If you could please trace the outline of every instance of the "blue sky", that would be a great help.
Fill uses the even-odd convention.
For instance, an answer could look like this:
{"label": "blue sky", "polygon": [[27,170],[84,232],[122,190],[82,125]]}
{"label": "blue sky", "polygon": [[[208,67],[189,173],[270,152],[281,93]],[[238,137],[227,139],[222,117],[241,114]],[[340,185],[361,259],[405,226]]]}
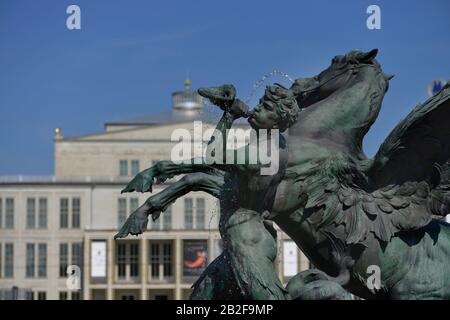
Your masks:
{"label": "blue sky", "polygon": [[[375,47],[381,49],[377,57],[385,72],[396,74],[385,97],[379,119],[365,138],[365,151],[372,156],[394,125],[418,103],[427,99],[426,85],[434,78],[450,79],[450,18],[450,1],[322,1],[184,1],[40,0],[0,0],[0,151],[0,174],[53,174],[53,139],[55,127],[61,127],[65,137],[102,131],[104,122],[170,109],[172,91],[183,89],[183,82],[188,71],[193,87],[234,83],[240,97],[247,98],[255,82],[274,69],[284,71],[294,78],[313,75],[327,67],[333,56],[354,49],[368,50]],[[72,3],[81,7],[81,30],[69,31],[66,27],[66,9]],[[381,30],[368,30],[366,26],[366,9],[372,3],[381,7]],[[280,78],[274,77],[269,82],[280,82]]]}

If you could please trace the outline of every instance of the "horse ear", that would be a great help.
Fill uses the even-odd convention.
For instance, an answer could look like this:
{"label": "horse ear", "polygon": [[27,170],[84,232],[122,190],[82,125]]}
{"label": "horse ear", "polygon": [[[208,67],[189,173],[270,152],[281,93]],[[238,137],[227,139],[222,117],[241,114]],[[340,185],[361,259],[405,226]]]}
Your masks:
{"label": "horse ear", "polygon": [[368,62],[373,60],[376,56],[378,52],[378,49],[376,48],[373,49],[368,52],[365,52],[359,55],[358,55],[357,59],[361,62]]}

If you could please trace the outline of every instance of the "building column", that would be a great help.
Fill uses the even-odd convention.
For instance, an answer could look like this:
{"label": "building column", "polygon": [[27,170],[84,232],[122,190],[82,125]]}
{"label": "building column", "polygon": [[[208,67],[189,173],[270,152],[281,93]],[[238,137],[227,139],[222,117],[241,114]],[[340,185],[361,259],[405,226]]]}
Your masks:
{"label": "building column", "polygon": [[89,278],[90,280],[90,269],[91,253],[90,255],[91,249],[91,239],[90,239],[86,237],[84,239],[84,246],[83,267],[82,275],[83,281],[83,290],[81,299],[86,300],[91,300],[91,292],[89,284],[90,283]]}
{"label": "building column", "polygon": [[113,237],[108,237],[107,242],[107,289],[106,296],[107,300],[114,300],[112,285],[113,285],[114,275],[115,266],[114,261],[114,251],[115,249]]}
{"label": "building column", "polygon": [[181,255],[182,251],[182,241],[178,235],[177,236],[175,240],[175,282],[176,286],[175,291],[175,300],[181,300],[182,298],[181,280],[182,276],[182,259]]}
{"label": "building column", "polygon": [[140,252],[141,260],[140,258],[141,265],[140,263],[141,281],[141,289],[140,299],[143,300],[147,300],[148,298],[147,282],[148,272],[148,251],[147,247],[148,241],[144,236],[140,239]]}

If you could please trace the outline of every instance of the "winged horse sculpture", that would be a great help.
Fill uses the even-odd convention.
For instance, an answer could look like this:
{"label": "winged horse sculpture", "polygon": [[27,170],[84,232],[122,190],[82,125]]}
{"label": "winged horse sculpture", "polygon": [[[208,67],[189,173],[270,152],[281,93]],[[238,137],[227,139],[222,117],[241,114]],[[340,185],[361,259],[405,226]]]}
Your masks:
{"label": "winged horse sculpture", "polygon": [[[284,177],[278,186],[268,218],[273,221],[296,242],[298,246],[326,279],[365,299],[450,299],[450,226],[441,219],[450,212],[450,84],[446,85],[441,91],[422,104],[416,106],[390,133],[373,158],[367,158],[362,149],[363,138],[378,116],[391,76],[384,74],[375,58],[378,49],[367,52],[353,50],[333,58],[330,66],[315,77],[297,79],[291,88],[302,111],[297,121],[289,130],[287,140],[289,155]],[[123,191],[148,192],[155,181],[163,181],[178,174],[189,174],[150,198],[144,215],[134,212],[117,236],[144,232],[148,213],[157,216],[179,197],[191,191],[205,191],[219,198],[224,196],[225,176],[213,168],[208,170],[201,166],[163,161],[137,175]],[[305,273],[301,273],[287,285],[293,299],[299,289],[296,284],[305,284]],[[379,267],[380,282],[378,287],[368,286],[369,271],[371,266]],[[198,282],[195,288],[202,288]]]}

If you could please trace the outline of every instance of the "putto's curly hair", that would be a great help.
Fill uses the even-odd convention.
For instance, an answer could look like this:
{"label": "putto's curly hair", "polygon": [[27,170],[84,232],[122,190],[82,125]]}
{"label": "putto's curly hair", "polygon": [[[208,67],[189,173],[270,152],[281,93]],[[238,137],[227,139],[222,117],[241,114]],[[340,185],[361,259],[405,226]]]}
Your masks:
{"label": "putto's curly hair", "polygon": [[263,101],[272,105],[280,118],[278,123],[280,131],[284,131],[297,121],[298,116],[300,109],[297,103],[294,95],[292,91],[278,84],[267,86],[263,97]]}

